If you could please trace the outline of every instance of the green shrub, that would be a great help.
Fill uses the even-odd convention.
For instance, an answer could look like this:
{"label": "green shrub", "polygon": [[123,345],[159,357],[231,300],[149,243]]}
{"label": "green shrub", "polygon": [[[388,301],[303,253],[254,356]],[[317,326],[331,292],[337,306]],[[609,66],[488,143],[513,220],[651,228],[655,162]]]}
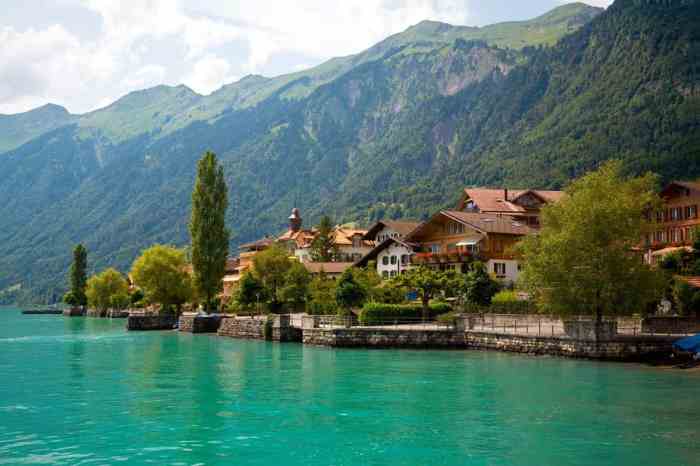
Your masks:
{"label": "green shrub", "polygon": [[489,306],[480,306],[477,304],[468,302],[463,305],[463,313],[496,314],[524,314],[535,313],[536,311],[531,301],[518,299],[517,292],[504,290],[496,294],[493,298]]}
{"label": "green shrub", "polygon": [[506,290],[502,290],[495,294],[492,299],[492,304],[509,303],[519,301],[516,291]]}
{"label": "green shrub", "polygon": [[335,302],[321,301],[311,301],[307,306],[307,313],[311,315],[333,315],[338,313],[339,306]]}
{"label": "green shrub", "polygon": [[[359,323],[362,325],[375,325],[390,321],[400,323],[408,323],[420,320],[423,316],[423,311],[422,306],[415,304],[402,305],[390,304],[366,303],[362,309],[359,316]],[[449,313],[452,309],[447,303],[436,303],[430,305],[427,318],[432,319],[441,314]]]}
{"label": "green shrub", "polygon": [[461,313],[455,312],[448,312],[450,313],[442,314],[437,316],[436,320],[439,324],[447,326],[453,326],[457,323],[457,319],[460,318]]}

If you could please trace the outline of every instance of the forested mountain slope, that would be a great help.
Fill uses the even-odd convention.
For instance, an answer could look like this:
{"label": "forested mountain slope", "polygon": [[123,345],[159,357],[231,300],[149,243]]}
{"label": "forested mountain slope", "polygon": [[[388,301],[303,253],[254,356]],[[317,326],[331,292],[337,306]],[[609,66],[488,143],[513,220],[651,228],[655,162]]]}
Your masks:
{"label": "forested mountain slope", "polygon": [[556,188],[608,158],[622,158],[631,173],[654,169],[667,179],[700,175],[698,86],[700,9],[697,1],[619,0],[605,12],[579,4],[567,6],[527,23],[512,23],[477,29],[424,22],[355,56],[336,59],[306,72],[276,78],[250,77],[203,97],[184,87],[159,87],[129,96],[104,109],[37,136],[0,156],[0,228],[0,290],[14,288],[4,296],[25,296],[59,295],[73,242],[86,241],[94,269],[112,265],[126,269],[140,249],[154,242],[186,244],[189,198],[197,159],[205,149],[214,150],[223,160],[231,190],[230,225],[233,245],[279,230],[292,207],[299,206],[308,222],[327,212],[337,219],[368,222],[381,217],[422,216],[452,202],[463,185],[499,184]]}

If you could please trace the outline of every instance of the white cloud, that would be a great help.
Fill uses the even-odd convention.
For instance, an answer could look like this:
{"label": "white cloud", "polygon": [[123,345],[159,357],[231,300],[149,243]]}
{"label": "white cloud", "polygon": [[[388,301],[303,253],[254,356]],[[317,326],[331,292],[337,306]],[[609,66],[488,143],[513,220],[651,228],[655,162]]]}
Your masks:
{"label": "white cloud", "polygon": [[239,79],[230,75],[231,69],[231,65],[225,60],[215,55],[211,54],[200,59],[193,65],[191,73],[183,80],[185,84],[196,91],[202,94],[208,94],[219,88],[225,82],[231,82]]}
{"label": "white cloud", "polygon": [[[284,0],[55,0],[57,9],[63,4],[78,5],[94,22],[87,36],[61,24],[23,29],[4,16],[0,21],[0,113],[23,111],[49,101],[67,106],[72,112],[84,112],[102,106],[113,97],[156,84],[186,84],[204,95],[248,73],[267,74],[266,70],[291,72],[332,57],[356,53],[385,38],[425,19],[431,19],[456,24],[468,24],[473,18],[469,6],[479,11],[489,10],[488,3],[478,4],[465,0],[307,0],[301,2]],[[512,0],[525,20],[529,9],[517,0]],[[607,6],[612,0],[590,0],[591,4]],[[40,7],[27,6],[26,11],[40,15]],[[24,0],[29,4],[39,0]],[[554,6],[559,0],[550,0]]]}
{"label": "white cloud", "polygon": [[128,88],[146,88],[155,86],[164,82],[166,74],[166,70],[165,67],[158,65],[146,65],[139,69],[133,73],[128,75],[122,80],[122,84]]}

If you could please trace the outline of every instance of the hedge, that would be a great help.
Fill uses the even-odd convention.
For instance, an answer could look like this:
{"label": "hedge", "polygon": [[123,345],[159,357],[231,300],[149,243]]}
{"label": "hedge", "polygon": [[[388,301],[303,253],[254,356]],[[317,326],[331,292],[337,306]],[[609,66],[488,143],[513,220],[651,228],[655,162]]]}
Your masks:
{"label": "hedge", "polygon": [[[407,323],[415,322],[423,317],[423,309],[421,305],[412,304],[404,305],[372,303],[366,303],[362,309],[358,319],[360,325],[375,325],[388,322]],[[432,320],[439,315],[449,313],[452,309],[449,304],[441,303],[430,304],[428,315],[425,317]]]}
{"label": "hedge", "polygon": [[529,301],[503,301],[501,302],[493,302],[488,306],[479,306],[472,303],[465,303],[462,310],[466,313],[491,314],[530,314],[537,313],[537,310],[534,304]]}

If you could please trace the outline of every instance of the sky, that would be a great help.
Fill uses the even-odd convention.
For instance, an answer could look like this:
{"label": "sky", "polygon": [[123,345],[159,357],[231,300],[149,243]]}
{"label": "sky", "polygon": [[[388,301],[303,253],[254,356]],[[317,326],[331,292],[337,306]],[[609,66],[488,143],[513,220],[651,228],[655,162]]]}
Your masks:
{"label": "sky", "polygon": [[[73,113],[84,113],[107,105],[129,92],[161,84],[172,85],[184,84],[201,94],[208,94],[249,74],[274,76],[315,66],[330,58],[360,52],[388,36],[426,19],[441,21],[457,25],[481,26],[505,21],[530,19],[566,2],[560,0],[0,0],[0,114],[19,113],[49,103],[60,104]],[[613,0],[586,0],[591,5],[607,7]]]}

